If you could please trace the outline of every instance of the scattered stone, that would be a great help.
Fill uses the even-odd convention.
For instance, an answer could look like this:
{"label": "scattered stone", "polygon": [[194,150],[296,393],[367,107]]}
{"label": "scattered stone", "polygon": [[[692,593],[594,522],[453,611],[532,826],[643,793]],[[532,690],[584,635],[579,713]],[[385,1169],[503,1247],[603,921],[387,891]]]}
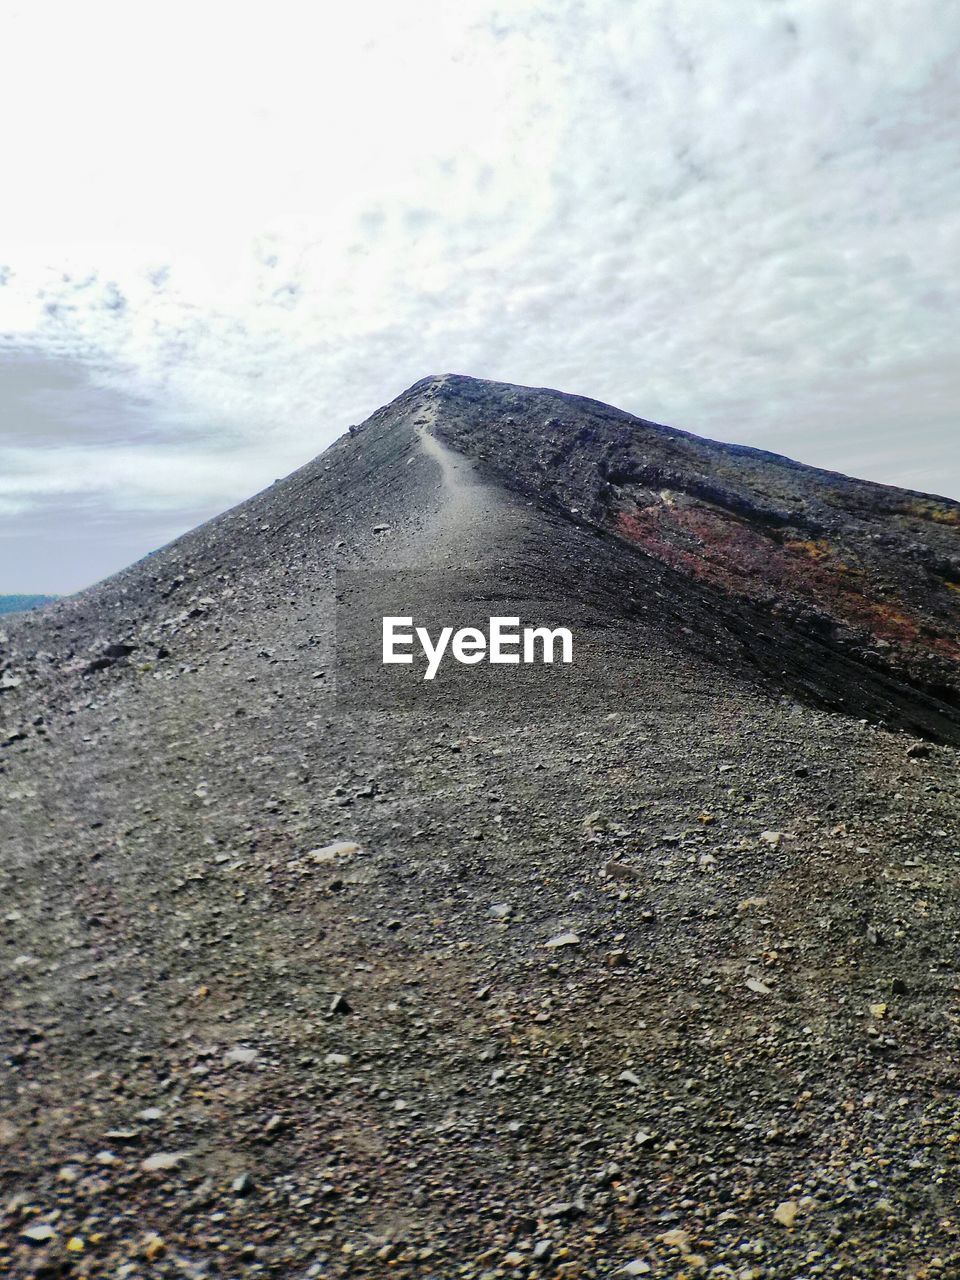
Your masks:
{"label": "scattered stone", "polygon": [[690,1251],[690,1236],[687,1231],[680,1229],[671,1229],[666,1232],[660,1237],[663,1243],[667,1246],[677,1248],[681,1253],[685,1254]]}
{"label": "scattered stone", "polygon": [[549,1260],[553,1249],[553,1244],[551,1240],[547,1239],[541,1239],[535,1243],[532,1253],[532,1259],[537,1262],[545,1262]]}
{"label": "scattered stone", "polygon": [[641,1081],[630,1069],[626,1069],[619,1074],[618,1079],[620,1081],[637,1087],[641,1087]]}
{"label": "scattered stone", "polygon": [[626,951],[622,950],[614,950],[606,954],[605,961],[607,967],[611,969],[623,968],[627,967],[629,963],[629,959]]}
{"label": "scattered stone", "polygon": [[643,1276],[651,1274],[651,1268],[648,1263],[641,1259],[635,1259],[626,1264],[618,1270],[617,1274],[630,1277]]}
{"label": "scattered stone", "polygon": [[345,1067],[350,1064],[350,1057],[346,1054],[335,1052],[330,1052],[325,1055],[324,1060],[325,1064],[331,1066],[340,1066]]}
{"label": "scattered stone", "polygon": [[144,1159],[141,1163],[141,1168],[147,1172],[160,1172],[173,1170],[177,1168],[192,1154],[188,1151],[175,1151],[173,1152],[158,1152]]}
{"label": "scattered stone", "polygon": [[636,881],[643,877],[639,867],[614,859],[610,859],[603,864],[603,871],[608,877],[620,881]]}
{"label": "scattered stone", "polygon": [[162,1256],[166,1250],[166,1246],[164,1240],[159,1236],[153,1233],[149,1233],[143,1240],[142,1249],[143,1255],[147,1261],[151,1262]]}
{"label": "scattered stone", "polygon": [[789,1200],[779,1204],[774,1211],[774,1219],[781,1225],[788,1229],[793,1228],[799,1211],[799,1206],[797,1200]]}
{"label": "scattered stone", "polygon": [[749,990],[760,995],[767,996],[772,993],[771,988],[766,984],[760,980],[754,977],[747,977],[745,984]]}
{"label": "scattered stone", "polygon": [[566,932],[558,935],[546,942],[544,946],[549,949],[559,949],[574,946],[578,946],[580,942],[579,936],[573,932]]}
{"label": "scattered stone", "polygon": [[334,863],[339,859],[349,858],[360,851],[361,846],[355,842],[347,841],[338,841],[310,851],[305,855],[313,864],[322,865]]}
{"label": "scattered stone", "polygon": [[908,748],[906,753],[908,758],[917,759],[928,758],[931,754],[931,749],[929,745],[924,743],[914,743]]}
{"label": "scattered stone", "polygon": [[342,993],[337,993],[332,997],[328,1012],[332,1015],[341,1014],[347,1014],[352,1012],[352,1007],[346,998]]}
{"label": "scattered stone", "polygon": [[21,1231],[21,1238],[33,1245],[40,1246],[50,1243],[57,1237],[57,1233],[53,1227],[45,1223],[33,1223]]}
{"label": "scattered stone", "polygon": [[488,914],[495,919],[500,920],[507,919],[512,913],[512,908],[509,904],[503,903],[497,903],[491,905],[488,909]]}
{"label": "scattered stone", "polygon": [[544,1220],[556,1220],[574,1218],[583,1212],[583,1206],[575,1201],[565,1201],[563,1202],[555,1202],[545,1207],[541,1212]]}
{"label": "scattered stone", "polygon": [[250,1172],[244,1172],[232,1180],[231,1189],[234,1194],[241,1197],[246,1196],[254,1188],[254,1182]]}
{"label": "scattered stone", "polygon": [[256,1059],[258,1055],[257,1050],[241,1046],[237,1046],[225,1053],[223,1057],[224,1066],[243,1065],[251,1065]]}
{"label": "scattered stone", "polygon": [[782,832],[778,831],[767,830],[760,833],[759,839],[763,842],[775,848],[781,844],[783,837]]}

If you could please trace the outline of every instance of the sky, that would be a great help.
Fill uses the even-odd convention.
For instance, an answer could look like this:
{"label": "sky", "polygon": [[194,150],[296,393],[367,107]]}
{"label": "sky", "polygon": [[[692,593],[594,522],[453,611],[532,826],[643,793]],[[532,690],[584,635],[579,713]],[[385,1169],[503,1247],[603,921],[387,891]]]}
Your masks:
{"label": "sky", "polygon": [[68,592],[98,580],[292,470],[424,375],[454,372],[575,392],[710,437],[752,445],[867,478],[960,498],[958,271],[960,186],[957,140],[960,3],[956,0],[653,0],[352,0],[348,6],[296,2],[10,0],[4,5],[0,233],[0,592]]}

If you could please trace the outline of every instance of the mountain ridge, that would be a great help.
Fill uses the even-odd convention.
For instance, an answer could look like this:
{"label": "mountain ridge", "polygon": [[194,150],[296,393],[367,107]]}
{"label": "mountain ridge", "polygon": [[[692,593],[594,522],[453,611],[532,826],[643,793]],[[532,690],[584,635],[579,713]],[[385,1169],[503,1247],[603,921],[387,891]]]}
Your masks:
{"label": "mountain ridge", "polygon": [[[816,649],[813,666],[843,662],[842,682],[854,677],[850,711],[949,741],[960,738],[960,504],[816,469],[775,454],[719,443],[639,418],[588,398],[453,375],[423,378],[295,473],[53,611],[87,634],[88,664],[110,665],[110,646],[139,650],[143,639],[121,620],[124,597],[155,616],[186,592],[182,570],[196,550],[195,580],[273,573],[264,553],[281,558],[294,579],[311,557],[310,538],[332,547],[337,518],[362,533],[364,514],[350,495],[362,492],[373,524],[384,493],[404,494],[404,466],[423,425],[496,484],[569,520],[613,536],[672,574],[670,592],[681,604],[684,591],[707,590],[731,637],[753,649],[748,660],[772,676],[781,652]],[[817,694],[819,675],[804,670],[805,658],[787,686],[819,697],[820,705],[843,708],[835,677]],[[759,647],[753,642],[766,626],[769,634]],[[59,624],[37,620],[52,633]]]}
{"label": "mountain ridge", "polygon": [[[530,392],[435,379],[385,407],[291,476],[95,588],[0,626],[0,894],[4,898],[0,1030],[0,1270],[18,1279],[160,1275],[247,1280],[492,1280],[608,1280],[617,1273],[675,1277],[705,1270],[759,1280],[957,1273],[960,1247],[947,1207],[957,1201],[955,1004],[960,816],[953,707],[907,679],[923,652],[904,644],[878,669],[847,639],[774,611],[753,561],[730,583],[730,557],[699,497],[671,500],[636,478],[612,485],[594,463],[633,461],[615,409],[601,431],[595,415]],[[410,699],[342,695],[344,621],[378,622],[387,583],[420,610],[464,620],[501,605],[531,621],[562,615],[584,658],[577,681],[543,665],[522,692],[490,667],[481,698],[458,698],[458,681],[413,684]],[[746,480],[735,464],[723,482],[747,503],[742,536],[768,539],[769,471]],[[922,614],[934,579],[915,590],[897,525],[873,562],[898,571],[890,585]],[[709,574],[683,559],[696,544]]]}

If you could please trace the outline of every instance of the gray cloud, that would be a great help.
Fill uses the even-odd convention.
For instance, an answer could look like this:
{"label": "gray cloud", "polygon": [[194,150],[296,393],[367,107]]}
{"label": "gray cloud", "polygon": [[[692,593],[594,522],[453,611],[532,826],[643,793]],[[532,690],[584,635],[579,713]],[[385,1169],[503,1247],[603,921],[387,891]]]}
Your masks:
{"label": "gray cloud", "polygon": [[[86,138],[80,150],[105,175],[95,205],[68,201],[72,159],[63,156],[62,227],[14,253],[0,303],[0,338],[17,357],[27,346],[85,374],[87,385],[32,398],[31,438],[0,436],[7,465],[0,501],[40,511],[52,492],[75,492],[137,526],[138,512],[166,511],[173,526],[239,498],[317,452],[346,427],[426,373],[455,371],[576,391],[706,435],[749,443],[882,481],[960,496],[960,451],[956,449],[955,248],[960,230],[960,174],[955,163],[955,69],[960,43],[960,12],[930,0],[854,10],[824,2],[624,5],[615,0],[500,5],[474,0],[456,11],[434,2],[403,11],[370,0],[311,45],[303,7],[282,4],[270,34],[241,13],[234,37],[261,75],[223,71],[222,110],[172,37],[185,14],[175,10],[168,54],[183,83],[181,115],[154,119],[151,80],[127,84],[131,141],[166,143],[163,151],[130,151],[125,186],[112,186],[111,148]],[[123,403],[123,430],[92,431],[89,395]],[[94,214],[127,229],[95,239]],[[200,50],[217,35],[215,23],[197,33]],[[149,181],[156,200],[140,201],[136,183]],[[77,474],[97,474],[97,485],[77,488]]]}

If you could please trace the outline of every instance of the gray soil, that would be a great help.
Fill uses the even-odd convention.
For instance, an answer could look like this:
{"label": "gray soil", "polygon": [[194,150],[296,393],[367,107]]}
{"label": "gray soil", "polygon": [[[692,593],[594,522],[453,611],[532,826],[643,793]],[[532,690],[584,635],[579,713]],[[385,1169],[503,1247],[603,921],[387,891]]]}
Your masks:
{"label": "gray soil", "polygon": [[[538,500],[529,476],[511,486],[449,447],[461,424],[428,379],[287,480],[84,595],[4,622],[0,682],[0,888],[3,1076],[0,1085],[0,1273],[16,1277],[395,1277],[545,1280],[639,1275],[767,1280],[959,1276],[958,748],[947,743],[952,712],[916,692],[788,631],[769,630],[769,662],[708,587],[643,556],[574,510]],[[520,697],[491,679],[481,701],[354,706],[336,698],[335,570],[425,568],[483,569],[529,607],[565,611],[588,635],[590,686],[539,671]],[[926,738],[881,726],[877,698],[931,730]],[[841,684],[852,715],[827,707]]]}

